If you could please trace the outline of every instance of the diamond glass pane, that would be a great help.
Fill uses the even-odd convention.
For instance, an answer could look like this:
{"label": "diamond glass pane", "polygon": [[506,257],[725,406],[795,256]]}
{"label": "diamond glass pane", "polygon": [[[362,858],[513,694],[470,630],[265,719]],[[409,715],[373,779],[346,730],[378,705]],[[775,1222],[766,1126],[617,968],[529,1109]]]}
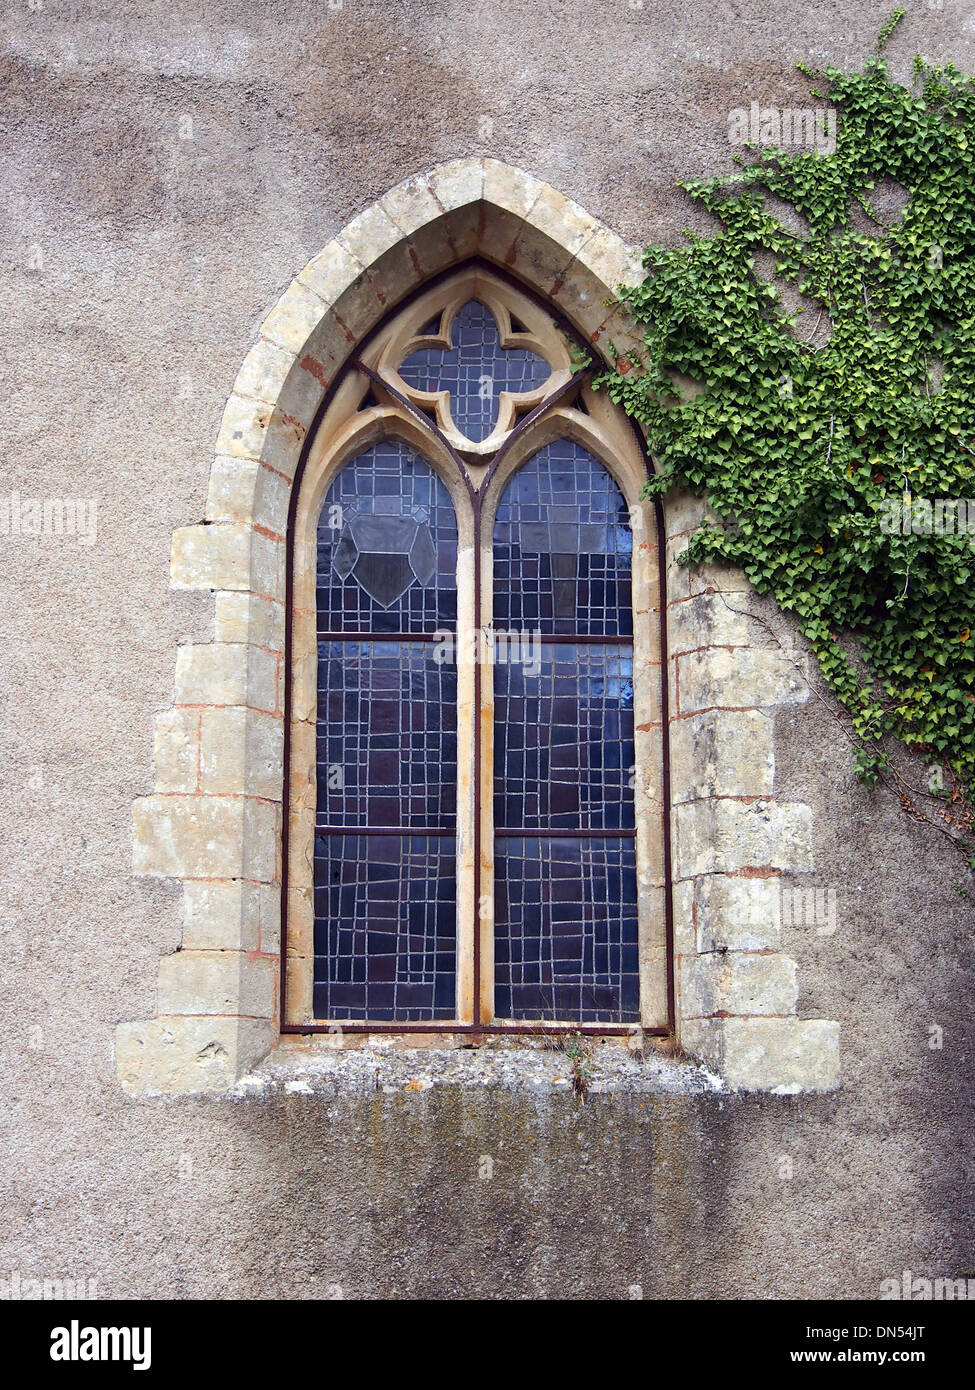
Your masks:
{"label": "diamond glass pane", "polygon": [[415,1022],[454,1018],[456,963],[455,840],[420,836],[318,836],[315,841],[314,1016],[335,1021]]}
{"label": "diamond glass pane", "polygon": [[435,662],[432,642],[320,642],[318,648],[318,765],[317,818],[320,825],[430,829],[453,829],[455,823],[457,767],[457,667]]}
{"label": "diamond glass pane", "polygon": [[318,526],[317,599],[319,631],[432,632],[439,627],[452,627],[456,620],[457,527],[453,506],[446,488],[431,468],[400,441],[386,440],[360,455],[339,473],[324,500]]}
{"label": "diamond glass pane", "polygon": [[545,359],[525,349],[502,349],[497,326],[492,313],[481,303],[471,300],[457,313],[452,326],[450,351],[430,347],[413,352],[399,367],[399,375],[410,388],[427,392],[446,390],[450,393],[450,410],[455,427],[471,441],[480,442],[490,434],[498,419],[498,398],[502,390],[518,393],[534,390],[545,382],[551,374],[551,368]]}
{"label": "diamond glass pane", "polygon": [[495,627],[536,630],[543,635],[611,636],[632,634],[631,583],[632,537],[626,503],[615,482],[602,465],[576,443],[559,439],[538,452],[509,482],[499,504],[494,531],[494,621]]}
{"label": "diamond glass pane", "polygon": [[498,1019],[571,1021],[615,1024],[639,1021],[639,970],[635,842],[631,839],[501,838],[495,844],[495,1006]]}
{"label": "diamond glass pane", "polygon": [[495,664],[495,825],[502,829],[631,829],[635,826],[634,797],[629,778],[635,761],[633,711],[633,661],[631,648],[543,644],[534,653],[538,663]]}

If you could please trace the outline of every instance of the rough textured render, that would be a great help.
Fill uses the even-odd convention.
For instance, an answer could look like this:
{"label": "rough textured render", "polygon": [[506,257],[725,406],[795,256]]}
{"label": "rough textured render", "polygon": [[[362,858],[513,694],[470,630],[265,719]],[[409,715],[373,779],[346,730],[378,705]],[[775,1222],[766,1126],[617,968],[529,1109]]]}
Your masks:
{"label": "rough textured render", "polygon": [[[108,1296],[530,1296],[871,1297],[904,1267],[935,1277],[970,1265],[971,919],[945,846],[852,779],[846,738],[791,627],[732,572],[675,565],[702,505],[677,497],[666,504],[677,1057],[600,1048],[588,1104],[578,1109],[559,1053],[368,1048],[355,1054],[278,1041],[285,537],[294,467],[321,398],[354,345],[415,284],[480,251],[550,298],[598,347],[626,341],[627,323],[604,302],[614,284],[640,274],[634,248],[651,238],[676,243],[690,216],[676,182],[729,168],[728,111],[754,100],[791,108],[807,99],[794,62],[855,64],[869,51],[889,6],[815,1],[733,13],[724,5],[547,4],[543,5],[230,3],[209,14],[196,3],[21,7],[4,18],[5,322],[9,410],[4,494],[90,502],[94,536],[3,535],[6,797],[2,828],[6,1112],[17,1135],[17,1161],[4,1168],[2,1267],[30,1277],[87,1276]],[[915,50],[971,70],[975,32],[964,6],[911,13],[890,54],[903,75]]]}

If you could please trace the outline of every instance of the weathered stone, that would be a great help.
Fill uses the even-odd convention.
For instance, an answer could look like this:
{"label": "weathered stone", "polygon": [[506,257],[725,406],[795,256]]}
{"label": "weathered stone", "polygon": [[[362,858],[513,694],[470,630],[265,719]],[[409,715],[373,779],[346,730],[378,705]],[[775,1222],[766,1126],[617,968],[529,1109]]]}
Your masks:
{"label": "weathered stone", "polygon": [[428,180],[429,187],[442,208],[448,212],[464,206],[478,203],[482,199],[484,184],[484,171],[483,160],[463,158],[450,161],[436,167],[431,173]]}
{"label": "weathered stone", "polygon": [[804,656],[790,654],[774,649],[740,647],[731,649],[719,648],[689,653],[676,659],[679,713],[712,708],[743,708],[766,707],[787,703],[800,703],[810,698]]}
{"label": "weathered stone", "polygon": [[711,797],[771,796],[774,779],[774,731],[771,717],[754,710],[741,711],[711,710],[704,713],[673,721],[670,727],[671,776],[672,798],[675,804]]}
{"label": "weathered stone", "polygon": [[279,653],[284,651],[284,606],[280,603],[246,592],[229,591],[216,593],[214,639],[216,643],[250,643]]}
{"label": "weathered stone", "polygon": [[308,263],[297,277],[299,283],[313,291],[326,307],[331,307],[364,273],[364,264],[349,248],[348,244],[343,244],[344,239],[329,241],[321,252]]}
{"label": "weathered stone", "polygon": [[231,525],[209,526],[195,525],[174,531],[171,555],[171,583],[173,587],[193,589],[199,588],[246,589],[250,587],[250,554],[251,532],[249,525]]}
{"label": "weathered stone", "polygon": [[588,239],[577,254],[577,263],[587,270],[613,295],[622,285],[633,286],[641,284],[644,274],[640,249],[628,246],[604,226],[600,226]]}
{"label": "weathered stone", "polygon": [[748,953],[729,951],[705,955],[681,956],[679,963],[680,1007],[683,1019],[726,1013],[736,1015],[787,1015],[795,1012],[798,995],[795,961],[777,953]]}
{"label": "weathered stone", "polygon": [[259,951],[262,947],[262,911],[266,894],[280,896],[276,885],[264,885],[236,880],[217,881],[207,880],[187,880],[184,884],[184,925],[182,943],[183,949],[245,951]]}
{"label": "weathered stone", "polygon": [[245,878],[271,883],[277,876],[280,810],[271,803],[246,797],[159,795],[137,799],[133,807],[134,829],[134,873],[160,877],[195,878]]}
{"label": "weathered stone", "polygon": [[754,593],[752,587],[739,567],[729,563],[719,562],[711,562],[689,567],[691,593],[704,593],[712,590],[727,593]]}
{"label": "weathered stone", "polygon": [[839,1084],[839,1024],[824,1020],[732,1018],[689,1021],[681,1030],[681,1041],[690,1053],[715,1068],[733,1089],[751,1091],[772,1091],[784,1093],[834,1090]]}
{"label": "weathered stone", "polygon": [[226,405],[216,445],[216,457],[262,460],[271,468],[289,478],[295,474],[306,432],[306,425],[299,419],[289,415],[280,408],[247,398],[231,396]]}
{"label": "weathered stone", "polygon": [[248,795],[280,801],[282,793],[283,745],[283,721],[281,717],[243,708],[203,709],[200,738],[200,787],[203,792]]}
{"label": "weathered stone", "polygon": [[524,218],[537,200],[546,185],[532,176],[492,158],[486,158],[483,162],[484,173],[483,198],[488,205],[506,210],[520,219]]}
{"label": "weathered stone", "polygon": [[667,538],[682,538],[685,547],[690,534],[699,528],[704,521],[717,522],[719,519],[704,497],[695,495],[682,489],[674,489],[666,494],[662,500]]}
{"label": "weathered stone", "polygon": [[712,874],[697,879],[694,884],[697,931],[697,949],[705,953],[725,948],[729,950],[754,951],[776,948],[780,940],[781,912],[780,881],[778,877],[762,878]]}
{"label": "weathered stone", "polygon": [[235,380],[231,399],[243,397],[271,404],[277,402],[295,365],[294,353],[264,339],[259,339],[248,352]]}
{"label": "weathered stone", "polygon": [[198,711],[178,709],[166,711],[156,716],[154,732],[154,756],[155,790],[159,792],[180,792],[191,793],[197,790],[199,771],[199,748],[200,716]]}
{"label": "weathered stone", "polygon": [[268,1017],[274,1013],[275,969],[271,959],[238,951],[184,949],[164,957],[160,960],[157,1005],[160,1015],[222,1015]]}
{"label": "weathered stone", "polygon": [[223,1017],[201,1018],[179,1017],[120,1024],[115,1030],[115,1055],[117,1075],[124,1090],[133,1095],[161,1093],[190,1094],[198,1092],[225,1090],[267,1055],[274,1043],[275,1031],[269,1021]]}
{"label": "weathered stone", "polygon": [[695,893],[695,882],[691,879],[674,882],[672,889],[674,944],[674,956],[698,952],[699,946],[694,919]]}
{"label": "weathered stone", "polygon": [[546,184],[525,216],[526,223],[540,231],[571,258],[577,255],[581,249],[603,226],[588,214],[576,203]]}
{"label": "weathered stone", "polygon": [[277,472],[251,458],[217,457],[212,467],[206,509],[207,520],[221,522],[243,522],[260,525],[283,536],[286,530],[291,491],[288,481]]}
{"label": "weathered stone", "polygon": [[687,549],[687,539],[683,535],[668,539],[666,546],[666,566],[668,599],[672,605],[675,601],[691,597],[690,570],[678,562],[679,558]]}
{"label": "weathered stone", "polygon": [[261,335],[268,340],[290,351],[299,359],[303,356],[307,345],[327,306],[319,296],[305,284],[295,279],[261,325]]}
{"label": "weathered stone", "polygon": [[402,232],[390,219],[378,202],[366,208],[344,228],[337,239],[339,244],[353,261],[367,270],[385,254],[403,242]]}
{"label": "weathered stone", "polygon": [[232,395],[226,403],[215,447],[216,455],[260,460],[262,456],[267,432],[273,411],[272,407],[263,402]]}
{"label": "weathered stone", "polygon": [[420,229],[437,220],[443,215],[443,210],[434,197],[425,176],[416,175],[397,185],[379,201],[387,217],[405,236],[410,237]]}
{"label": "weathered stone", "polygon": [[250,590],[274,598],[284,598],[284,544],[253,530],[250,525],[243,523],[219,523],[181,528],[174,532],[171,559],[171,583],[174,588],[197,589]]}
{"label": "weathered stone", "polygon": [[749,644],[749,619],[733,601],[727,603],[722,595],[698,595],[670,604],[668,611],[668,647],[672,655],[718,646],[743,646]]}
{"label": "weathered stone", "polygon": [[184,645],[177,652],[175,698],[177,705],[247,706],[272,713],[278,709],[277,677],[279,662],[275,655],[249,644]]}
{"label": "weathered stone", "polygon": [[800,803],[777,804],[763,801],[750,803],[732,800],[716,800],[680,806],[676,813],[676,874],[681,878],[713,873],[727,873],[746,868],[769,868],[808,872],[812,867],[812,829],[810,808]]}

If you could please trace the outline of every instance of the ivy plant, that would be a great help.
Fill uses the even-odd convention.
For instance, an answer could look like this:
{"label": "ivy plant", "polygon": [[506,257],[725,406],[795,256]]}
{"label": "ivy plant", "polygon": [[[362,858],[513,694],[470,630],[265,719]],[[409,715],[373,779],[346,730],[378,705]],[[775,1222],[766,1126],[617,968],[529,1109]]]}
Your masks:
{"label": "ivy plant", "polygon": [[[944,774],[924,789],[954,805],[941,818],[963,833],[970,831],[975,741],[975,81],[951,66],[933,67],[916,58],[911,90],[891,80],[882,49],[904,11],[895,11],[861,71],[800,69],[815,83],[811,95],[837,112],[835,148],[830,153],[750,147],[729,176],[682,185],[719,223],[713,236],[687,230],[678,249],[653,244],[644,254],[645,280],[619,295],[645,336],[642,352],[623,354],[595,380],[644,427],[658,471],[643,491],[651,499],[678,487],[706,496],[717,519],[694,532],[680,563],[731,562],[794,618],[852,724],[856,774],[868,785],[888,776],[893,742],[920,753]],[[877,193],[899,193],[903,210],[885,219]],[[937,502],[971,502],[971,510],[940,507]]]}

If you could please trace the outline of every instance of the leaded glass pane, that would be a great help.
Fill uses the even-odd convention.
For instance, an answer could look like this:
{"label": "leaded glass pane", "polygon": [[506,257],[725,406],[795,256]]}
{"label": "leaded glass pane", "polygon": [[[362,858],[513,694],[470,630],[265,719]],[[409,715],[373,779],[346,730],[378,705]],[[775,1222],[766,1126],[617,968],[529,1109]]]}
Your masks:
{"label": "leaded glass pane", "polygon": [[318,648],[318,823],[326,825],[423,829],[452,829],[455,823],[457,767],[457,667],[434,662],[431,642],[320,642]]}
{"label": "leaded glass pane", "polygon": [[542,635],[607,636],[632,634],[631,584],[632,538],[625,499],[605,468],[575,442],[560,439],[540,450],[510,481],[500,501],[494,528],[494,626],[539,631]]}
{"label": "leaded glass pane", "polygon": [[635,826],[634,801],[630,780],[635,759],[633,713],[633,658],[629,647],[541,643],[536,666],[524,661],[495,666],[495,825],[503,829],[630,829]]}
{"label": "leaded glass pane", "polygon": [[495,850],[495,1012],[500,1019],[625,1023],[639,1020],[639,967],[635,843],[632,838],[497,838]]}
{"label": "leaded glass pane", "polygon": [[315,836],[314,1012],[319,1019],[416,1022],[454,1018],[456,1005],[455,840],[450,836]]}
{"label": "leaded glass pane", "polygon": [[456,622],[457,525],[452,502],[445,486],[429,466],[398,440],[385,440],[362,454],[340,472],[324,500],[318,527],[317,605],[319,631],[430,632]]}
{"label": "leaded glass pane", "polygon": [[480,442],[491,433],[498,419],[498,398],[502,390],[517,393],[531,391],[545,382],[552,371],[543,357],[524,349],[501,349],[497,325],[491,312],[480,302],[471,300],[457,313],[452,326],[452,349],[446,352],[439,348],[423,348],[410,355],[398,369],[402,380],[413,389],[428,392],[449,390],[451,415],[457,429],[471,441]]}

